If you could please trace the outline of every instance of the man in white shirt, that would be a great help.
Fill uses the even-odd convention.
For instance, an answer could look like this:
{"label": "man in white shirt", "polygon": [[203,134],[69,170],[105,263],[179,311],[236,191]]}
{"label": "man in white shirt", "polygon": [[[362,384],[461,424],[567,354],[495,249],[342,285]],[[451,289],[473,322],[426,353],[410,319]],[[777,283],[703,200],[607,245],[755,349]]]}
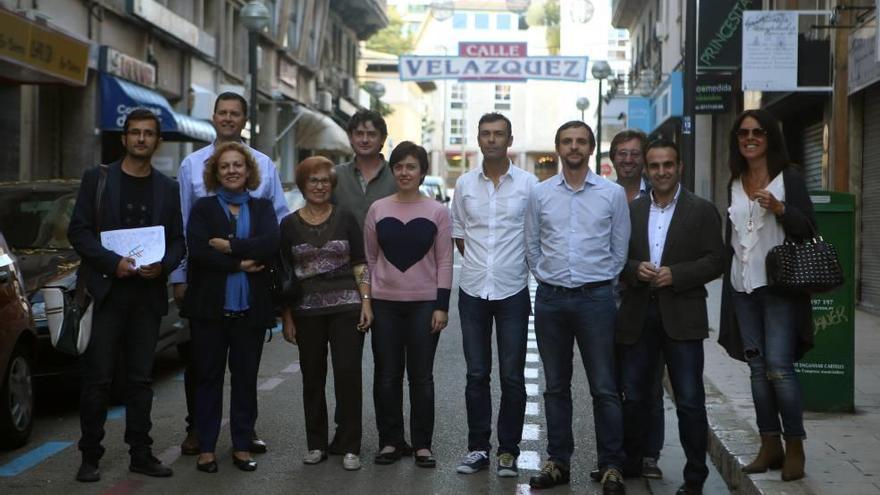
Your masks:
{"label": "man in white shirt", "polygon": [[490,391],[490,375],[492,367],[492,326],[495,322],[501,391],[500,408],[497,421],[498,455],[497,475],[503,477],[518,476],[517,460],[522,433],[526,401],[524,373],[529,314],[531,310],[524,238],[524,214],[531,188],[537,183],[537,177],[513,165],[506,154],[513,141],[511,122],[500,113],[488,113],[479,120],[477,140],[483,155],[482,166],[458,177],[452,206],[453,238],[464,259],[461,270],[458,301],[467,371],[466,400],[469,432],[468,453],[457,468],[458,473],[472,474],[488,467],[491,444],[492,395]]}
{"label": "man in white shirt", "polygon": [[714,205],[680,186],[682,167],[675,142],[660,139],[646,146],[647,174],[653,187],[651,193],[631,202],[631,234],[626,264],[620,278],[626,284],[617,320],[617,341],[621,348],[621,367],[627,473],[641,474],[646,445],[644,431],[648,422],[658,359],[662,355],[665,360],[675,398],[680,438],[686,459],[683,476],[685,483],[678,488],[677,495],[699,495],[709,471],[706,462],[708,429],[703,382],[703,341],[708,335],[705,284],[718,277],[723,269],[723,247],[720,217]]}
{"label": "man in white shirt", "polygon": [[[216,144],[233,141],[240,142],[242,131],[247,120],[247,102],[241,95],[231,92],[226,92],[219,95],[215,102],[214,113],[212,119],[217,135],[215,142],[196,151],[185,157],[178,172],[181,209],[185,232],[191,208],[199,198],[207,196],[203,179],[204,163],[212,154]],[[249,193],[254,197],[266,198],[272,201],[279,223],[289,213],[278,172],[273,162],[268,156],[253,148],[248,148],[258,165],[261,177],[259,187]],[[181,452],[186,455],[197,455],[199,452],[197,436],[192,423],[194,415],[196,378],[193,364],[189,356],[190,340],[185,336],[180,341],[179,348],[186,365],[184,376],[187,411],[187,436],[181,445]],[[179,306],[183,299],[187,285],[185,260],[169,277],[174,289],[174,298]],[[254,434],[250,452],[261,453],[266,451],[266,444]]]}

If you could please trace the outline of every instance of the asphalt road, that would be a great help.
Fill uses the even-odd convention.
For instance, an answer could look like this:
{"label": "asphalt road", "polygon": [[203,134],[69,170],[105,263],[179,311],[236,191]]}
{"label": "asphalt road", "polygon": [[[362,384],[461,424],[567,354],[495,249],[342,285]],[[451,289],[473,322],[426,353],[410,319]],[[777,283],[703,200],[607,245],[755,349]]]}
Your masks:
{"label": "asphalt road", "polygon": [[[112,409],[107,420],[106,453],[101,463],[102,481],[94,484],[80,484],[73,479],[80,460],[76,445],[79,434],[76,393],[68,383],[44,383],[38,388],[39,410],[33,436],[27,446],[12,452],[0,452],[0,494],[75,494],[263,493],[327,494],[331,493],[434,494],[506,494],[529,493],[528,477],[538,469],[546,446],[542,398],[543,380],[537,349],[531,333],[527,376],[529,409],[526,419],[519,479],[501,479],[491,470],[468,476],[457,474],[454,469],[466,449],[467,430],[464,399],[465,369],[457,310],[451,310],[449,327],[442,334],[435,362],[436,423],[433,446],[439,465],[433,470],[416,467],[408,457],[391,466],[375,466],[371,460],[378,447],[371,392],[373,362],[368,337],[364,352],[363,469],[352,473],[342,469],[340,456],[310,467],[300,462],[306,449],[297,348],[277,336],[265,346],[258,383],[260,415],[257,424],[258,434],[269,443],[269,453],[256,457],[260,465],[255,473],[243,473],[232,466],[228,425],[224,424],[217,450],[220,473],[211,476],[195,470],[195,457],[180,457],[178,445],[183,440],[185,408],[181,367],[172,351],[157,358],[153,415],[154,453],[176,471],[171,479],[154,479],[128,472],[127,446],[123,442],[124,414],[120,408]],[[588,474],[596,462],[591,403],[584,370],[577,357],[573,387],[575,451],[572,461],[572,484],[552,489],[546,493],[601,493],[600,485],[589,480]],[[660,463],[666,478],[659,481],[627,480],[627,494],[673,494],[680,483],[684,456],[679,446],[674,408],[667,397],[666,443]],[[704,492],[708,494],[730,493],[713,466]],[[493,377],[493,394],[497,413],[497,367]],[[332,412],[332,378],[328,377],[328,402]],[[451,307],[457,308],[455,290]]]}

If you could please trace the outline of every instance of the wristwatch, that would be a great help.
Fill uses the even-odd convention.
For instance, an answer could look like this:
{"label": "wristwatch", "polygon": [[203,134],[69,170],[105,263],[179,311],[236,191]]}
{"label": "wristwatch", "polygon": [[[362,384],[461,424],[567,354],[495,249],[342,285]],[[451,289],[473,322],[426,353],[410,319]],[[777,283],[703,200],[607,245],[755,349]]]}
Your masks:
{"label": "wristwatch", "polygon": [[370,300],[371,298],[369,294],[363,294],[361,295],[362,299],[366,300]]}

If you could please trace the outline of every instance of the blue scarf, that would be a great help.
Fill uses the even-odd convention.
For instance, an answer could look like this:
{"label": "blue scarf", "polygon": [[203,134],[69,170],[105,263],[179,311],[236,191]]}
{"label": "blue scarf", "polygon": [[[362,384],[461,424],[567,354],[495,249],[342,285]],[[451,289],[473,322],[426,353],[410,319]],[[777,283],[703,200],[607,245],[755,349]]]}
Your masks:
{"label": "blue scarf", "polygon": [[[231,219],[230,204],[240,205],[240,209],[237,220],[235,237],[239,239],[248,239],[250,231],[250,218],[248,204],[250,197],[249,192],[233,192],[222,188],[217,191],[216,196],[229,219]],[[224,310],[237,312],[249,309],[249,285],[246,272],[238,271],[227,276]]]}

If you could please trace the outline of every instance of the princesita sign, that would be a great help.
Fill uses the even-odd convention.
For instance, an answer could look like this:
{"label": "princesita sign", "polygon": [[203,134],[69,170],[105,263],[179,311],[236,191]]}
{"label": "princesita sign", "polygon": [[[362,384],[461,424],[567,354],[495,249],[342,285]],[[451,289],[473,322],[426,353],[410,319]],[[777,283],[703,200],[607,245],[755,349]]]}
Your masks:
{"label": "princesita sign", "polygon": [[430,81],[444,79],[469,79],[515,81],[524,81],[529,79],[573,81],[579,82],[586,81],[588,57],[547,56],[525,57],[478,57],[426,56],[405,55],[400,57],[400,80],[405,81]]}

